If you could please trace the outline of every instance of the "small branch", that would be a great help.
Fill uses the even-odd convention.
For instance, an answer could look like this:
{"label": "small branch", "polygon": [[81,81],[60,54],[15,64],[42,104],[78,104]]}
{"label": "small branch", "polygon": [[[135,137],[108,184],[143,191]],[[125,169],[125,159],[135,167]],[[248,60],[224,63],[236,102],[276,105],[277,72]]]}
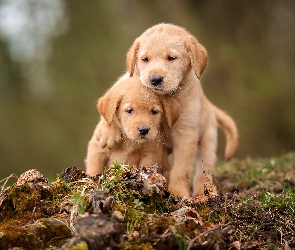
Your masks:
{"label": "small branch", "polygon": [[1,180],[0,183],[4,181],[5,181],[3,185],[2,184],[1,192],[4,190],[5,186],[10,178],[15,177],[17,180],[18,178],[19,177],[15,174],[11,174],[11,175]]}
{"label": "small branch", "polygon": [[244,250],[247,250],[248,248],[249,243],[257,232],[259,231],[264,227],[268,226],[272,226],[274,224],[272,223],[264,223],[260,225],[248,238],[246,243],[244,247]]}

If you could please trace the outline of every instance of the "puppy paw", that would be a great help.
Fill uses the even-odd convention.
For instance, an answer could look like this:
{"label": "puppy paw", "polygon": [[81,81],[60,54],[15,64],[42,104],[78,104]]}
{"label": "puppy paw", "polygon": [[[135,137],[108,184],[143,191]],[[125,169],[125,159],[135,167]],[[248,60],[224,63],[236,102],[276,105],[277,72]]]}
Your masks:
{"label": "puppy paw", "polygon": [[111,149],[112,147],[113,149],[114,140],[111,139],[113,138],[109,138],[109,135],[105,133],[104,134],[98,133],[96,133],[96,137],[98,142],[101,147],[102,148],[103,148],[107,147]]}
{"label": "puppy paw", "polygon": [[122,141],[122,136],[121,131],[117,126],[113,125],[108,126],[108,125],[99,124],[97,127],[95,132],[96,138],[100,146],[103,148],[107,147],[107,148],[111,149],[115,146],[113,145],[120,143],[121,139]]}
{"label": "puppy paw", "polygon": [[178,195],[182,197],[191,198],[189,192],[189,190],[183,186],[179,185],[175,185],[171,184],[171,181],[168,186],[168,188],[169,192],[173,194],[174,196],[178,196]]}

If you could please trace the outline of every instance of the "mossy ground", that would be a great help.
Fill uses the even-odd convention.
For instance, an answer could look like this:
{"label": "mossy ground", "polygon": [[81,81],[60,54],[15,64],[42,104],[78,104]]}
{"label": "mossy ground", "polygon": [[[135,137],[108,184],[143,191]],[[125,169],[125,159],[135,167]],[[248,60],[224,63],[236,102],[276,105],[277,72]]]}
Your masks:
{"label": "mossy ground", "polygon": [[[111,199],[105,199],[100,211],[111,218],[114,214],[119,212],[122,216],[120,223],[123,233],[123,240],[122,249],[213,249],[219,247],[238,249],[290,249],[295,248],[295,181],[295,152],[270,159],[247,159],[242,161],[236,160],[226,163],[220,163],[213,174],[219,195],[210,193],[197,200],[187,200],[172,196],[166,190],[160,195],[147,195],[142,192],[143,184],[139,177],[139,169],[122,166],[116,164],[102,175],[91,178],[78,168],[65,168],[62,173],[57,175],[56,180],[49,184],[45,178],[29,179],[24,178],[10,187],[0,187],[2,191],[0,195],[0,249],[7,249],[15,247],[26,249],[55,249],[60,247],[75,234],[75,223],[79,218],[86,217],[92,212],[91,195],[92,190],[103,189]],[[85,247],[85,242],[78,243]],[[72,249],[79,249],[76,244]]]}

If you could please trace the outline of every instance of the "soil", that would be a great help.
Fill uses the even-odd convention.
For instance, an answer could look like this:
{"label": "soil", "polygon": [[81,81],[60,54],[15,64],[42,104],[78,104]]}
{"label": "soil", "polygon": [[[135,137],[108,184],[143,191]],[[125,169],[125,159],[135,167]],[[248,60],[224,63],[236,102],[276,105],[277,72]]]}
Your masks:
{"label": "soil", "polygon": [[150,249],[295,249],[295,152],[270,159],[247,159],[242,161],[236,160],[226,163],[220,163],[213,174],[214,184],[207,182],[204,195],[193,199],[175,197],[167,191],[165,178],[161,175],[162,167],[156,164],[146,168],[138,168],[115,164],[101,175],[91,177],[77,167],[67,168],[57,175],[55,180],[51,183],[36,169],[29,170],[22,174],[13,185],[5,188],[4,181],[0,182],[0,218],[0,249]]}

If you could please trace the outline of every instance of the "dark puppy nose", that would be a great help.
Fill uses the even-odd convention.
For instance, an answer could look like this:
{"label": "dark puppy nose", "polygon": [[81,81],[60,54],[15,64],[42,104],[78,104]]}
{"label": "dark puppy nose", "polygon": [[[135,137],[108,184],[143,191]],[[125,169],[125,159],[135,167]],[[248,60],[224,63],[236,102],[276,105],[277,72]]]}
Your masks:
{"label": "dark puppy nose", "polygon": [[149,132],[149,128],[146,126],[141,126],[137,128],[139,129],[138,130],[139,134],[144,136],[148,134]]}
{"label": "dark puppy nose", "polygon": [[161,84],[163,80],[163,77],[159,75],[154,75],[150,77],[150,84],[154,86],[157,86]]}

